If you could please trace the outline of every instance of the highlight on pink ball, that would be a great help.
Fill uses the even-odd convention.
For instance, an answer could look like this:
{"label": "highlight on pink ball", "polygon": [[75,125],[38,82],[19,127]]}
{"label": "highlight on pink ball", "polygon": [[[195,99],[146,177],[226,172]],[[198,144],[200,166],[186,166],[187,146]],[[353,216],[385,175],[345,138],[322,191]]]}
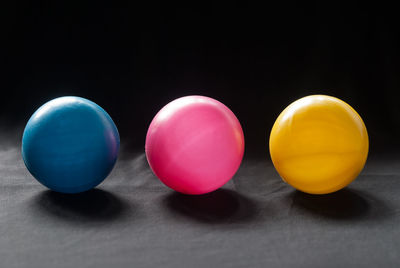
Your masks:
{"label": "highlight on pink ball", "polygon": [[187,96],[172,101],[160,110],[154,118],[150,125],[147,133],[145,149],[148,162],[155,175],[167,186],[181,193],[197,195],[211,192],[221,187],[232,178],[240,166],[244,152],[244,135],[239,121],[230,109],[220,102],[212,98],[201,96]]}

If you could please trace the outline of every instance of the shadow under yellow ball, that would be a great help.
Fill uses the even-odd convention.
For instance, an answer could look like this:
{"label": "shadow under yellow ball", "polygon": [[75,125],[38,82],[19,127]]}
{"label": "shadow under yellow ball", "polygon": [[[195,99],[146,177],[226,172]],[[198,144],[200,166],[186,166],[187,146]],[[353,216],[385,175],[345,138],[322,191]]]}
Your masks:
{"label": "shadow under yellow ball", "polygon": [[368,135],[364,122],[355,110],[349,105],[341,100],[334,97],[323,95],[313,95],[299,99],[288,106],[279,116],[275,122],[270,135],[270,153],[274,166],[284,181],[300,191],[313,194],[327,194],[344,188],[356,178],[363,168],[367,159],[369,146]]}

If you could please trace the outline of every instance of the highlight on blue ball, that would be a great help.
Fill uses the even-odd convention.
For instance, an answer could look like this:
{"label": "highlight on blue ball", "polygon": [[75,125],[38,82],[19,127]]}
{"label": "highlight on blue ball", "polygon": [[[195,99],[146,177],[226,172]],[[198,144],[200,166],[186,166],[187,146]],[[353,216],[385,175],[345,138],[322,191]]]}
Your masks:
{"label": "highlight on blue ball", "polygon": [[68,96],[54,99],[44,104],[31,116],[24,130],[22,141],[22,156],[27,168],[34,177],[41,183],[52,190],[64,193],[78,193],[92,189],[102,182],[109,174],[115,165],[118,155],[120,143],[119,133],[115,124],[106,111],[92,101],[79,97]]}

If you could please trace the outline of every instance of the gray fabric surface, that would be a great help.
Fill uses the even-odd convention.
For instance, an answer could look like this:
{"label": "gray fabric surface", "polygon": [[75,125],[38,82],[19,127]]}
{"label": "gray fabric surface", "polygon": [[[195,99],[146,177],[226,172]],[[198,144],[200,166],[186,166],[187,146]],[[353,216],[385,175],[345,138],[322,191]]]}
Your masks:
{"label": "gray fabric surface", "polygon": [[334,194],[323,196],[312,196],[298,192],[281,181],[268,158],[252,159],[247,157],[236,176],[220,190],[205,196],[186,196],[178,194],[164,186],[150,171],[143,153],[129,153],[123,151],[113,172],[97,189],[78,195],[64,195],[49,191],[33,179],[26,169],[21,159],[19,145],[14,136],[2,138],[0,144],[0,267],[227,267],[400,267],[400,230],[399,226],[400,176],[399,158],[395,156],[370,156],[366,167],[360,177],[347,188]]}

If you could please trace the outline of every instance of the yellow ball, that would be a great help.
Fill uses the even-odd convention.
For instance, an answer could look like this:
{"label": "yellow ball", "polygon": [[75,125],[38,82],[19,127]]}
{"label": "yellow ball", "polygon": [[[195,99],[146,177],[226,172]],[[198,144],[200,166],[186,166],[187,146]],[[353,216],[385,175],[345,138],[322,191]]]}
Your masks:
{"label": "yellow ball", "polygon": [[367,158],[369,145],[368,134],[364,122],[355,110],[346,103],[337,98],[323,95],[313,95],[299,99],[288,106],[279,116],[274,124],[270,136],[270,153],[274,166],[284,181],[300,191],[313,194],[324,194],[334,192],[345,187],[355,179],[364,167]]}

